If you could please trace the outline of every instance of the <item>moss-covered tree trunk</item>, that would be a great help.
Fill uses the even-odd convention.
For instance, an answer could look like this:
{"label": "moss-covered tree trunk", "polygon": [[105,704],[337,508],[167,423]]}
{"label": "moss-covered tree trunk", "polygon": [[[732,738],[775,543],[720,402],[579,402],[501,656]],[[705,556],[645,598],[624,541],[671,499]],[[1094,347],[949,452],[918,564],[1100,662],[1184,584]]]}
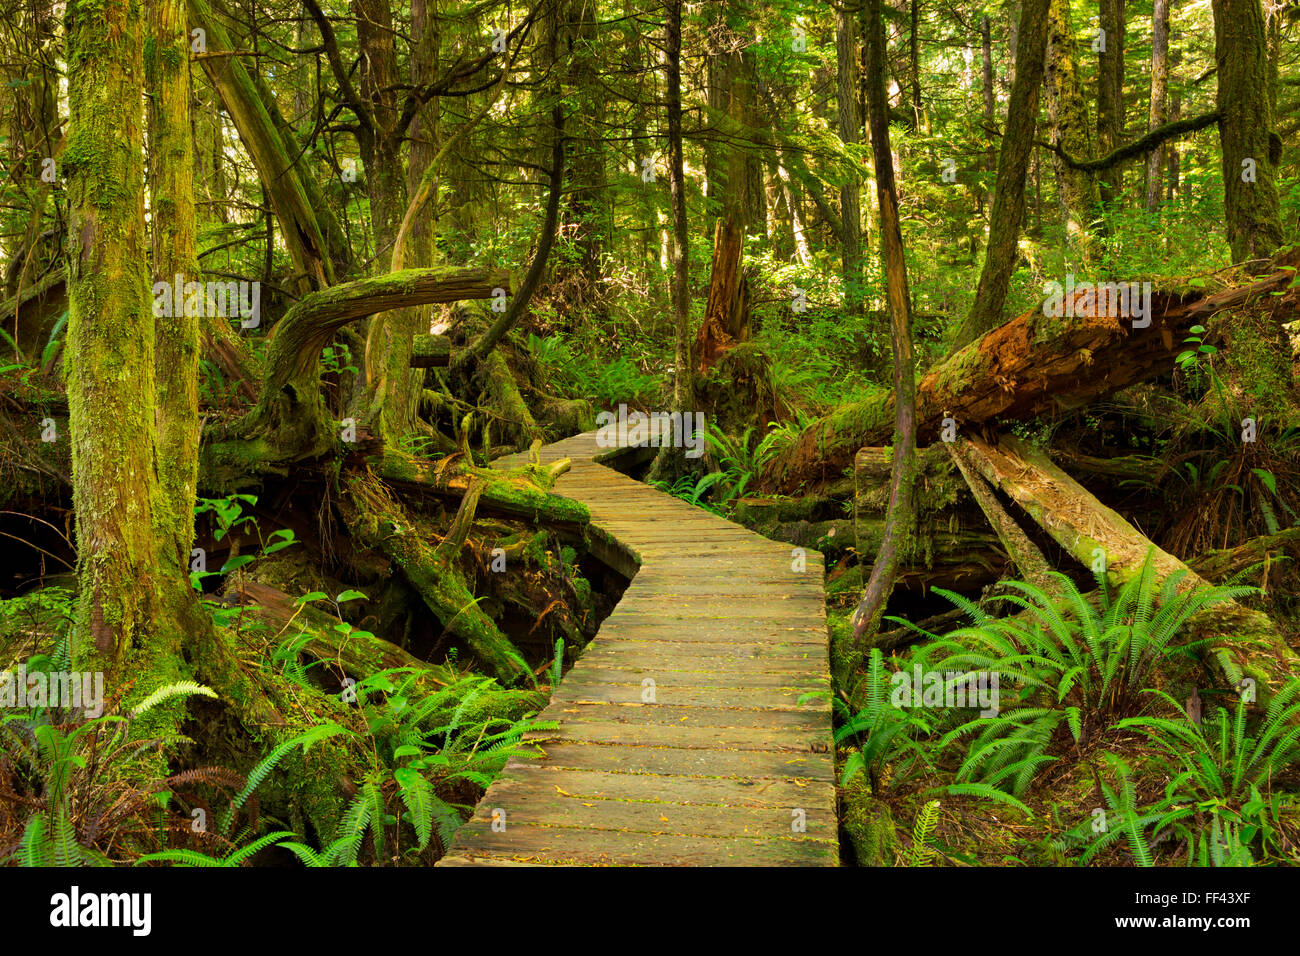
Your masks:
{"label": "moss-covered tree trunk", "polygon": [[1218,70],[1218,105],[1227,234],[1234,261],[1268,259],[1283,242],[1276,177],[1277,150],[1272,137],[1273,114],[1270,106],[1265,27],[1260,0],[1214,0],[1212,7],[1215,26],[1215,53]]}
{"label": "moss-covered tree trunk", "polygon": [[[382,270],[394,260],[394,247],[407,206],[407,185],[401,154],[399,76],[394,29],[388,0],[354,0],[360,56],[360,91],[358,138],[364,165],[376,259]],[[370,414],[378,434],[384,441],[397,442],[415,430],[416,396],[412,384],[415,378],[410,365],[412,341],[423,311],[410,308],[379,314],[370,319],[366,342],[366,379],[357,386],[369,390]],[[427,264],[413,260],[408,246],[396,268]]]}
{"label": "moss-covered tree trunk", "polygon": [[77,0],[69,5],[67,20],[69,139],[64,158],[69,206],[69,313],[65,361],[73,469],[73,503],[76,516],[79,598],[71,645],[79,669],[107,671],[110,684],[127,674],[141,676],[176,666],[179,635],[161,625],[164,586],[155,531],[155,511],[168,508],[155,473],[155,345],[144,222],[143,18],[139,0]]}
{"label": "moss-covered tree trunk", "polygon": [[[1052,123],[1054,143],[1074,158],[1084,159],[1093,157],[1093,134],[1079,70],[1078,44],[1072,28],[1070,0],[1051,0],[1048,15],[1048,49],[1046,67],[1049,115]],[[1100,215],[1100,196],[1096,180],[1091,173],[1071,168],[1057,156],[1056,171],[1069,240],[1080,252],[1086,253],[1089,247],[1089,238]]]}
{"label": "moss-covered tree trunk", "polygon": [[997,175],[990,220],[990,234],[975,300],[952,346],[953,353],[1000,324],[1011,277],[1019,254],[1018,240],[1025,210],[1025,189],[1035,130],[1047,37],[1048,0],[1024,0],[1018,30],[1016,78],[1013,83],[1008,110],[1008,116],[999,154]]}
{"label": "moss-covered tree trunk", "polygon": [[[149,175],[154,282],[172,283],[178,274],[190,282],[198,277],[194,183],[194,143],[191,124],[190,43],[183,0],[149,0],[151,44],[146,47],[146,79],[152,95],[149,99]],[[171,315],[155,316],[156,467],[161,507],[153,510],[161,564],[169,579],[184,579],[189,565],[193,536],[193,511],[197,481],[199,436],[198,377],[200,353],[199,319],[173,307]]]}
{"label": "moss-covered tree trunk", "polygon": [[[1125,122],[1123,95],[1125,68],[1124,50],[1126,25],[1125,0],[1101,0],[1099,24],[1101,31],[1098,53],[1098,87],[1097,130],[1098,152],[1104,156],[1121,145]],[[1122,191],[1123,167],[1118,165],[1102,173],[1099,187],[1101,200],[1108,207],[1114,203]]]}

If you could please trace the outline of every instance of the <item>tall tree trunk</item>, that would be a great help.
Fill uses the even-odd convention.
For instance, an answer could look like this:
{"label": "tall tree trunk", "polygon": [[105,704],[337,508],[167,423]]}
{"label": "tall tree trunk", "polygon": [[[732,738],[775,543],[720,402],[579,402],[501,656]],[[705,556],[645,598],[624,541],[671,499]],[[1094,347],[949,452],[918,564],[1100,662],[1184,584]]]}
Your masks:
{"label": "tall tree trunk", "polygon": [[145,238],[143,166],[143,39],[139,0],[113,0],[98,4],[73,2],[67,13],[69,140],[65,164],[69,213],[69,314],[65,355],[78,557],[78,607],[71,640],[77,669],[106,671],[111,681],[127,672],[150,677],[178,657],[179,635],[158,629],[160,581],[154,510],[167,508],[154,469],[155,408],[154,330]]}
{"label": "tall tree trunk", "polygon": [[[857,56],[858,28],[857,19],[845,4],[837,7],[836,39],[837,65],[838,134],[842,142],[853,145],[860,141],[861,119],[858,112],[858,95]],[[859,183],[855,173],[840,189],[841,253],[845,312],[852,314],[861,314],[862,304],[861,244]]]}
{"label": "tall tree trunk", "polygon": [[[984,122],[987,128],[991,130],[996,126],[996,103],[993,85],[993,61],[990,17],[986,16],[982,17],[980,26],[982,66],[982,95]],[[990,139],[985,158],[985,171],[990,174],[995,174],[997,159],[997,151]]]}
{"label": "tall tree trunk", "polygon": [[[682,51],[682,0],[666,0],[665,51],[669,182],[672,213],[672,253],[673,273],[671,294],[674,326],[674,361],[673,402],[676,409],[684,412],[694,407],[693,371],[689,309],[689,241],[682,131],[681,59]],[[660,450],[651,469],[655,477],[675,476],[684,470],[684,460],[680,449],[670,449],[665,445]]]}
{"label": "tall tree trunk", "polygon": [[[1169,11],[1169,0],[1154,0],[1153,23],[1153,38],[1149,124],[1150,131],[1168,122],[1167,98],[1168,86]],[[1161,185],[1161,175],[1165,158],[1165,148],[1162,143],[1154,149],[1148,159],[1145,189],[1145,207],[1148,212],[1155,212],[1159,205]]]}
{"label": "tall tree trunk", "polygon": [[1276,178],[1272,122],[1268,91],[1268,70],[1265,27],[1260,0],[1212,0],[1215,29],[1215,53],[1218,70],[1217,104],[1221,115],[1219,122],[1228,242],[1235,262],[1269,259],[1283,241]]}
{"label": "tall tree trunk", "polygon": [[[194,144],[191,125],[190,44],[184,0],[149,0],[151,34],[145,66],[149,91],[149,172],[153,273],[155,281],[171,285],[179,275],[189,281],[198,278],[194,184]],[[160,506],[153,513],[163,573],[172,581],[185,581],[194,537],[193,510],[196,496],[200,423],[198,389],[200,349],[199,318],[173,306],[172,314],[154,317],[156,414],[156,464]]]}
{"label": "tall tree trunk", "polygon": [[[924,128],[921,88],[919,56],[920,46],[919,28],[920,18],[920,0],[911,0],[910,9],[910,24],[909,43],[911,83],[911,94],[912,108],[916,127],[919,131]],[[866,11],[869,17],[870,12]]]}
{"label": "tall tree trunk", "polygon": [[[1125,119],[1123,88],[1125,73],[1124,51],[1126,26],[1125,0],[1101,0],[1099,24],[1104,38],[1104,49],[1098,49],[1098,109],[1097,126],[1099,155],[1105,156],[1122,144]],[[1109,208],[1121,193],[1123,180],[1122,164],[1104,172],[1100,190],[1100,199]]]}
{"label": "tall tree trunk", "polygon": [[599,83],[597,10],[594,0],[568,0],[566,43],[572,89],[576,104],[572,117],[578,127],[570,139],[570,156],[567,164],[569,180],[562,220],[578,251],[576,272],[582,283],[577,299],[580,308],[590,308],[598,321],[603,311],[597,294],[602,277],[602,257],[609,240],[609,223],[605,208],[607,180],[605,166],[603,129],[606,111],[606,97]]}
{"label": "tall tree trunk", "polygon": [[876,632],[893,585],[903,545],[909,539],[915,520],[913,493],[915,478],[916,405],[914,357],[910,333],[910,297],[900,225],[888,122],[888,103],[885,85],[887,67],[880,0],[867,0],[866,34],[868,115],[876,178],[881,227],[881,245],[887,292],[894,363],[895,407],[894,459],[892,463],[890,499],[882,537],[863,596],[854,614],[854,636],[859,641]]}
{"label": "tall tree trunk", "polygon": [[[407,205],[407,188],[400,148],[397,55],[389,0],[351,0],[356,13],[360,70],[358,140],[364,167],[378,272],[385,272],[392,261],[396,240]],[[412,342],[422,311],[406,309],[371,317],[366,333],[365,382],[358,382],[359,393],[353,397],[371,402],[368,412],[382,441],[394,443],[414,431],[416,407],[413,385],[416,375],[410,365]],[[404,260],[402,267],[424,264]]]}
{"label": "tall tree trunk", "polygon": [[[1093,157],[1092,130],[1080,75],[1077,45],[1071,21],[1070,0],[1051,0],[1049,8],[1048,49],[1046,68],[1049,114],[1052,123],[1054,143],[1072,156],[1080,159]],[[1087,254],[1090,235],[1099,216],[1100,197],[1095,178],[1091,173],[1070,168],[1057,157],[1056,170],[1069,241],[1082,253]]]}
{"label": "tall tree trunk", "polygon": [[952,350],[960,349],[1003,321],[1002,311],[1018,255],[1018,240],[1025,212],[1026,180],[1033,143],[1047,40],[1048,0],[1023,0],[1018,29],[1018,65],[1009,103],[1007,122],[1001,144],[990,222],[990,234],[975,300],[953,343]]}

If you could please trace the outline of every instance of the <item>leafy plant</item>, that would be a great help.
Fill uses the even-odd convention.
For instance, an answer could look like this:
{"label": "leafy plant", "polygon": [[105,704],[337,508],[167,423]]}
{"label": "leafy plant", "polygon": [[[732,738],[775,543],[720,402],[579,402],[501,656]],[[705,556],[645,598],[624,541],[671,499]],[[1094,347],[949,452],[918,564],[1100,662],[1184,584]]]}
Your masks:
{"label": "leafy plant", "polygon": [[383,862],[390,839],[395,849],[401,848],[401,822],[409,825],[416,838],[412,853],[424,851],[435,837],[444,849],[462,822],[461,812],[472,809],[452,803],[446,797],[467,785],[484,790],[511,757],[536,757],[537,752],[522,745],[523,734],[529,730],[555,729],[555,724],[488,716],[465,720],[475,702],[501,691],[492,678],[467,677],[428,693],[421,688],[428,675],[415,668],[394,668],[371,675],[356,684],[357,702],[363,707],[370,731],[367,741],[372,752],[372,767],[347,810],[331,847],[318,856],[320,863],[355,864],[368,834],[376,859]]}
{"label": "leafy plant", "polygon": [[[939,744],[943,747],[966,735],[977,733],[957,774],[957,782],[983,782],[1022,796],[1043,766],[1059,758],[1049,753],[1064,726],[1077,749],[1086,750],[1118,721],[1136,714],[1145,706],[1144,690],[1172,658],[1191,656],[1208,641],[1179,642],[1183,627],[1193,616],[1211,606],[1255,592],[1254,588],[1205,586],[1179,593],[1186,571],[1176,571],[1156,588],[1153,553],[1149,553],[1139,573],[1113,593],[1103,574],[1098,576],[1097,607],[1064,574],[1052,573],[1058,597],[1027,581],[1006,582],[1009,592],[991,599],[1021,609],[1021,614],[998,618],[959,595],[938,591],[973,618],[974,624],[937,639],[923,654],[945,656],[937,668],[992,672],[1019,687],[1013,705],[994,716],[970,720],[946,734]],[[904,619],[893,619],[924,633]]]}
{"label": "leafy plant", "polygon": [[884,671],[883,656],[879,648],[872,648],[862,691],[865,696],[864,706],[853,714],[839,697],[833,699],[835,709],[844,722],[835,732],[836,745],[851,740],[857,745],[847,756],[841,778],[841,785],[847,784],[860,774],[865,774],[873,795],[880,795],[885,768],[911,755],[913,763],[926,760],[925,752],[915,742],[918,735],[929,731],[929,725],[913,711],[894,706],[890,699],[891,681]]}
{"label": "leafy plant", "polygon": [[909,867],[927,866],[934,853],[933,847],[929,846],[929,841],[939,819],[941,803],[937,800],[929,800],[922,808],[918,815],[913,828],[911,845],[908,863]]}

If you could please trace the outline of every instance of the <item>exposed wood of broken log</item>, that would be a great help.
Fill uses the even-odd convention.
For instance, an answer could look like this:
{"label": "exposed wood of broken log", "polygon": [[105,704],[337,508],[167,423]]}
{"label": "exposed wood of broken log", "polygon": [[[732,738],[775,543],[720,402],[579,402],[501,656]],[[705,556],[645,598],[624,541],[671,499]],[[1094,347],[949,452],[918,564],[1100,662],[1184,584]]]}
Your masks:
{"label": "exposed wood of broken log", "polygon": [[1055,580],[1050,575],[1050,564],[1040,550],[1004,508],[987,481],[977,470],[974,465],[967,462],[963,450],[954,442],[942,444],[961,474],[973,496],[1010,557],[1025,579],[1050,593],[1056,590]]}
{"label": "exposed wood of broken log", "polygon": [[[933,441],[944,418],[951,415],[959,429],[998,417],[1025,418],[1074,409],[1170,370],[1188,329],[1222,310],[1241,307],[1269,295],[1269,307],[1294,314],[1300,301],[1298,290],[1289,290],[1294,272],[1281,271],[1265,279],[1210,295],[1152,292],[1148,327],[1134,329],[1131,319],[1085,311],[1082,292],[1073,297],[1074,318],[1046,316],[1038,306],[992,330],[932,368],[917,385],[918,441]],[[893,430],[893,396],[883,391],[859,403],[841,408],[808,426],[799,439],[765,466],[759,486],[763,491],[789,494],[839,478],[861,447],[888,444]]]}
{"label": "exposed wood of broken log", "polygon": [[[1207,582],[1175,557],[1163,551],[1056,466],[1041,451],[1015,438],[1003,437],[995,447],[976,437],[965,439],[968,460],[990,484],[1001,489],[1069,553],[1088,568],[1101,557],[1108,579],[1118,586],[1139,575],[1150,552],[1158,583],[1181,571],[1180,591],[1207,586]],[[1271,685],[1300,673],[1300,661],[1286,644],[1272,621],[1263,613],[1230,600],[1197,613],[1188,624],[1193,638],[1209,638],[1215,643],[1208,662],[1230,686],[1236,684],[1243,673]]]}

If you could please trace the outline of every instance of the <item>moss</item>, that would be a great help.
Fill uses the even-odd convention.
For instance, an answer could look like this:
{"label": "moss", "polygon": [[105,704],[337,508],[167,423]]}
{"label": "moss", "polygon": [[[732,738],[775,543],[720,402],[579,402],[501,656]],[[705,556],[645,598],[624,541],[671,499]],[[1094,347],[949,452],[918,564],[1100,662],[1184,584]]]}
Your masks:
{"label": "moss", "polygon": [[872,796],[865,782],[858,780],[841,790],[841,798],[844,808],[843,828],[853,849],[858,865],[877,867],[894,865],[898,839],[895,824],[888,805]]}

